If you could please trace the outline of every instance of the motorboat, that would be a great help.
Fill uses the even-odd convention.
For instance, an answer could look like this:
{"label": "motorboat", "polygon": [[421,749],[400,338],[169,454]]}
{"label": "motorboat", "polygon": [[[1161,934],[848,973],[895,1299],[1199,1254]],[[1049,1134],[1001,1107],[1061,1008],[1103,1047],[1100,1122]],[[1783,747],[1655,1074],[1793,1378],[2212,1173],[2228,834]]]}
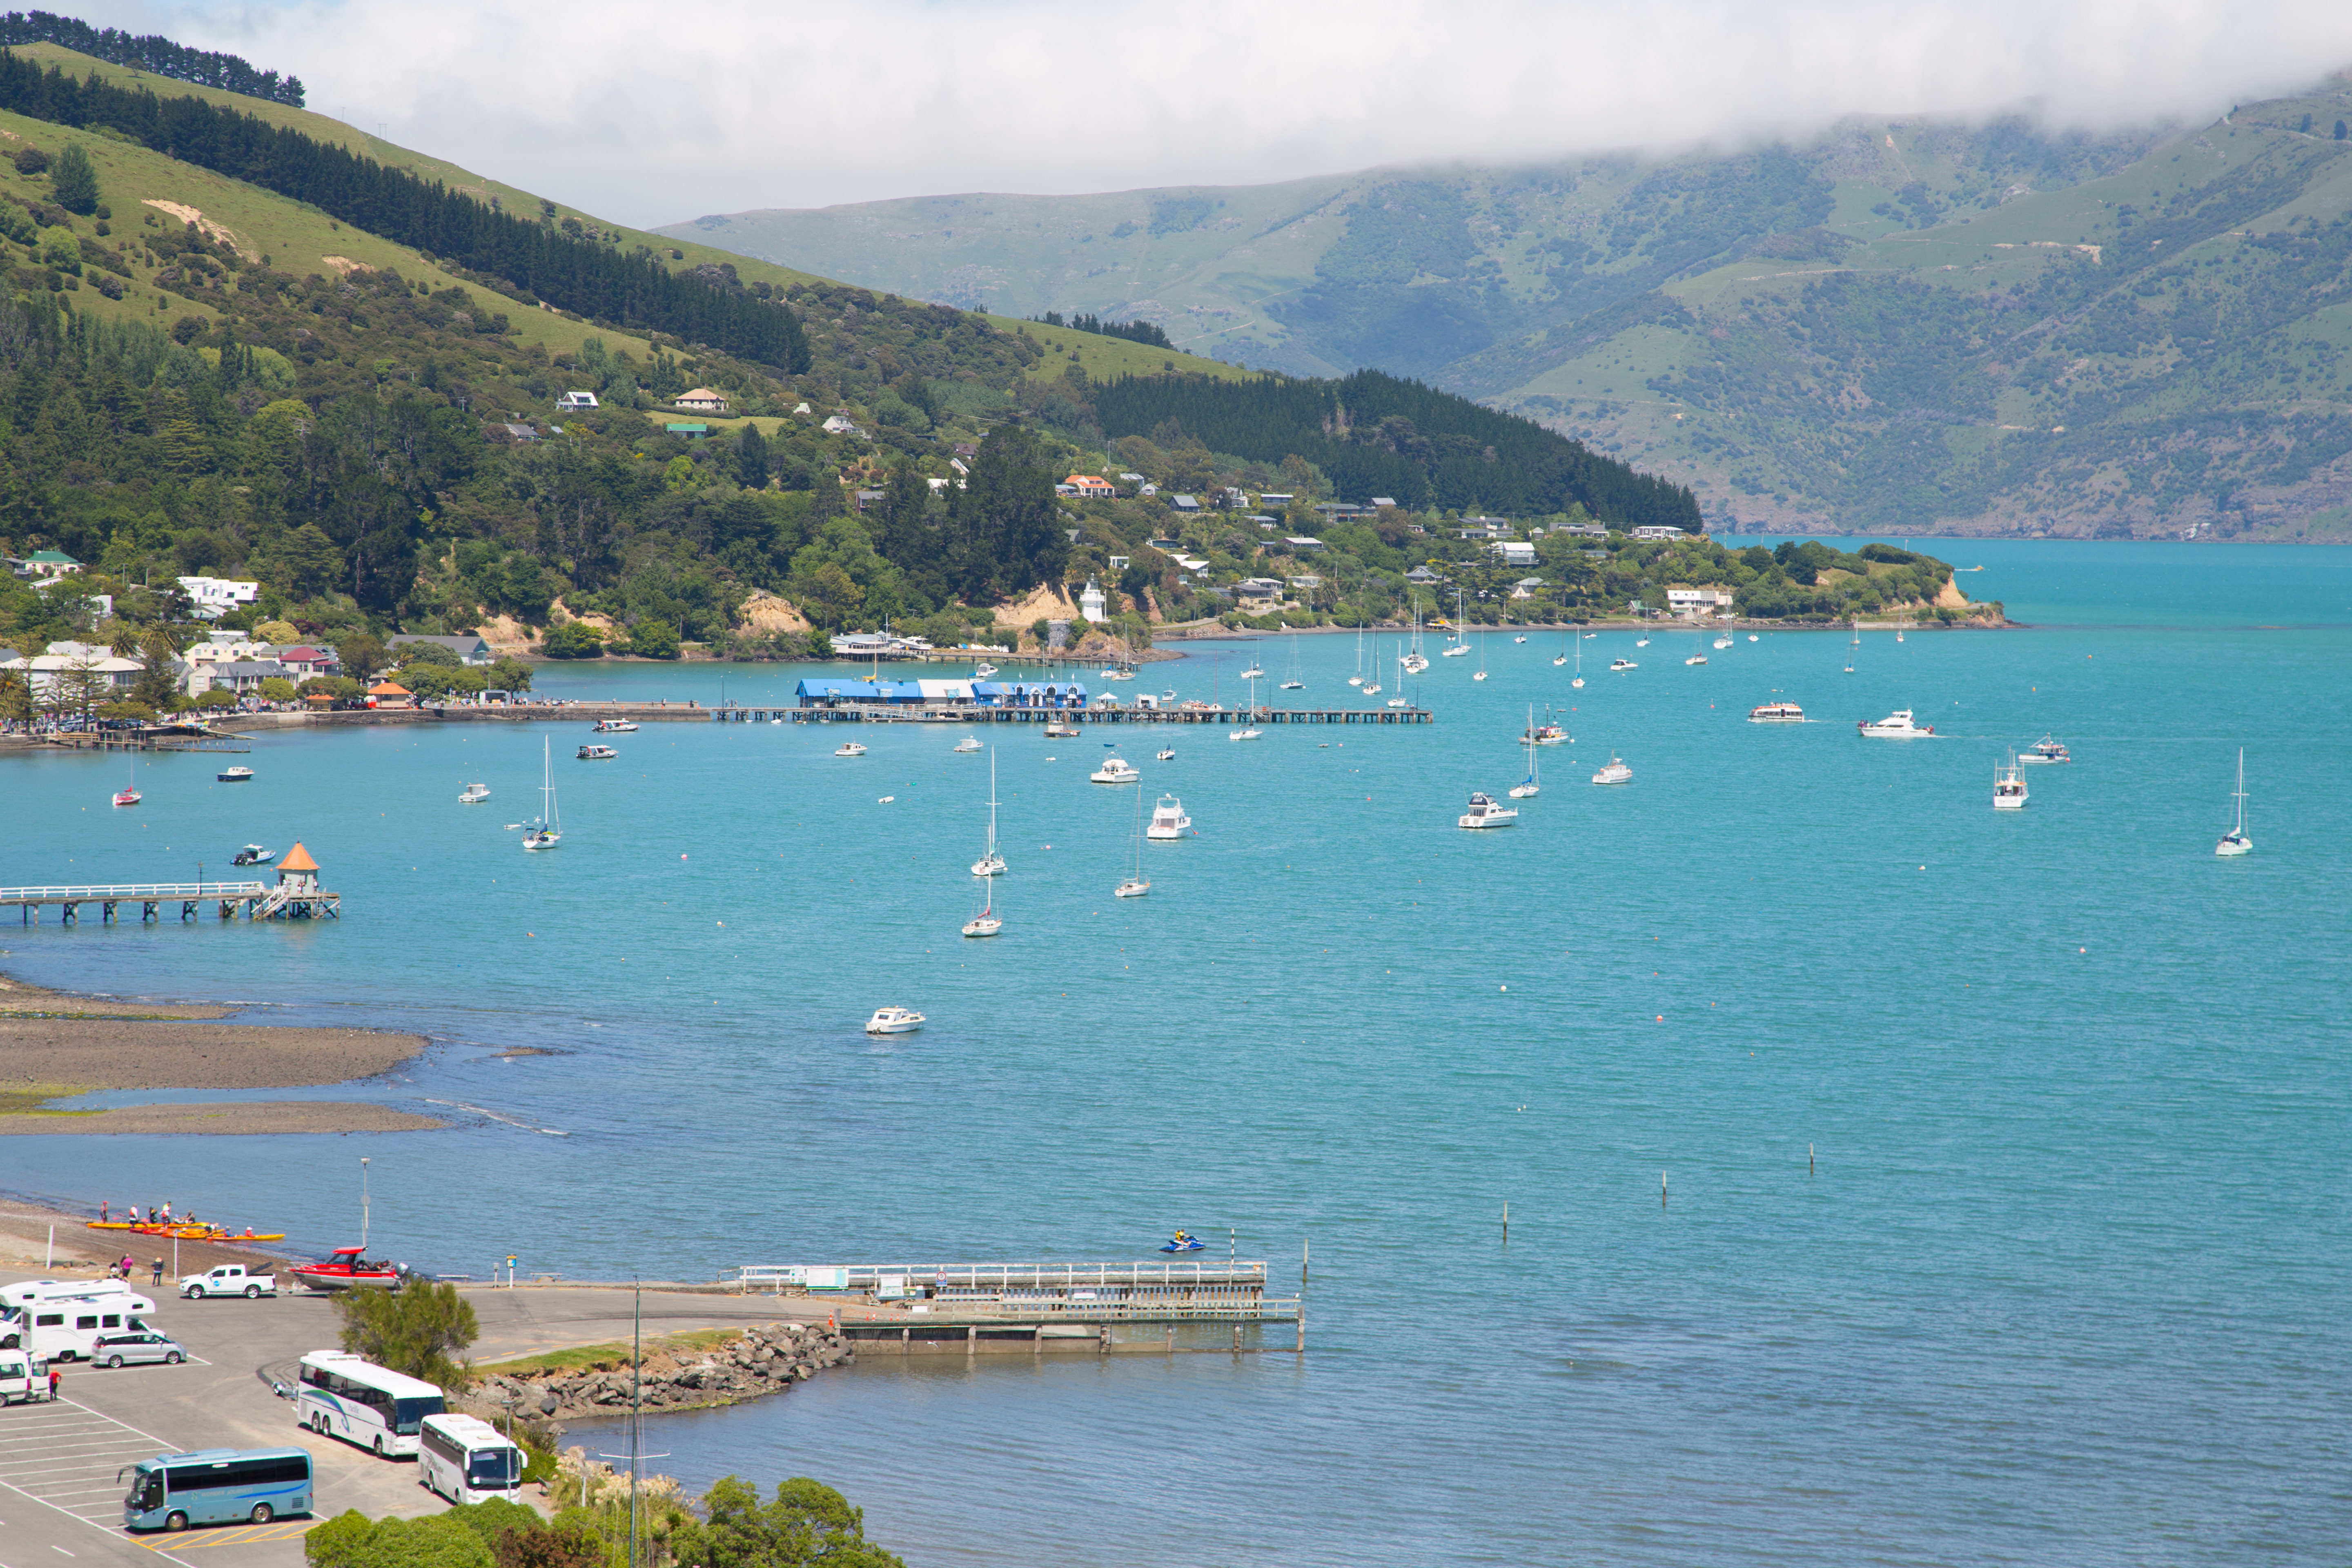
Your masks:
{"label": "motorboat", "polygon": [[837,757],[856,757],[866,755],[868,750],[861,743],[850,740],[838,747],[833,754]]}
{"label": "motorboat", "polygon": [[248,844],[237,851],[231,861],[234,867],[242,867],[268,864],[275,859],[277,852],[257,844]]}
{"label": "motorboat", "polygon": [[1610,762],[1592,775],[1591,782],[1597,785],[1614,785],[1628,783],[1632,777],[1632,770],[1612,752]]}
{"label": "motorboat", "polygon": [[526,826],[521,846],[527,852],[560,847],[562,835],[556,791],[552,782],[551,741],[543,735],[543,813],[541,818]]}
{"label": "motorboat", "polygon": [[1228,735],[1229,741],[1236,742],[1252,741],[1261,738],[1262,731],[1244,722],[1244,727],[1229,731]]}
{"label": "motorboat", "polygon": [[989,802],[990,815],[988,835],[984,855],[970,868],[975,877],[990,878],[1004,874],[1006,863],[1001,852],[997,837],[997,801],[995,794],[996,773],[992,751],[991,756],[991,795]]}
{"label": "motorboat", "polygon": [[983,749],[982,742],[975,736],[967,736],[957,743],[953,750],[957,753],[976,753]]}
{"label": "motorboat", "polygon": [[460,804],[479,804],[489,799],[491,792],[484,783],[477,781],[468,784],[457,798]]}
{"label": "motorboat", "polygon": [[922,1013],[900,1006],[886,1005],[877,1009],[865,1026],[865,1033],[877,1036],[908,1034],[919,1030],[927,1020]]}
{"label": "motorboat", "polygon": [[998,668],[982,660],[975,665],[972,675],[973,679],[986,679],[998,673]]}
{"label": "motorboat", "polygon": [[1165,762],[1173,760],[1176,754],[1172,747],[1160,749],[1155,755],[1155,760]]}
{"label": "motorboat", "polygon": [[600,721],[593,727],[595,733],[636,732],[641,727],[636,721],[622,718],[608,718]]}
{"label": "motorboat", "polygon": [[399,1289],[405,1271],[389,1261],[366,1259],[363,1247],[335,1247],[328,1260],[295,1265],[289,1272],[310,1290],[328,1294],[357,1289]]}
{"label": "motorboat", "polygon": [[1780,700],[1765,703],[1753,708],[1748,717],[1749,722],[1803,722],[1805,718],[1800,705],[1792,701]]}
{"label": "motorboat", "polygon": [[1044,732],[1046,739],[1059,739],[1078,738],[1080,731],[1076,726],[1063,721],[1055,720],[1047,721]]}
{"label": "motorboat", "polygon": [[1473,792],[1469,797],[1467,810],[1457,818],[1458,826],[1465,829],[1505,828],[1515,824],[1518,814],[1517,810],[1496,802],[1486,792]]}
{"label": "motorboat", "polygon": [[1172,704],[1178,701],[1178,692],[1173,689],[1169,689],[1162,691],[1160,695],[1160,701],[1164,704]]}
{"label": "motorboat", "polygon": [[1528,637],[1523,634],[1515,637],[1514,640],[1516,644],[1524,644],[1528,641]]}
{"label": "motorboat", "polygon": [[983,886],[987,889],[982,909],[973,919],[963,924],[961,933],[967,938],[991,938],[1002,933],[1003,921],[993,912],[992,900],[993,879],[983,879]]}
{"label": "motorboat", "polygon": [[2233,794],[2236,807],[2232,828],[2217,841],[2214,853],[2220,857],[2236,857],[2248,853],[2252,847],[2251,838],[2246,835],[2245,806],[2247,795],[2243,786],[2243,752],[2241,747],[2238,761],[2237,786]]}
{"label": "motorboat", "polygon": [[595,743],[581,744],[576,752],[576,760],[611,760],[618,757],[616,749],[609,745]]}
{"label": "motorboat", "polygon": [[1156,805],[1145,836],[1150,842],[1174,842],[1191,836],[1192,824],[1178,798],[1171,795],[1163,795]]}
{"label": "motorboat", "polygon": [[2042,740],[2018,755],[2015,760],[2019,764],[2055,764],[2071,763],[2071,756],[2066,746],[2046,733]]}
{"label": "motorboat", "polygon": [[1104,759],[1101,766],[1089,775],[1090,782],[1106,784],[1125,784],[1139,782],[1140,775],[1139,771],[1118,756],[1114,754]]}
{"label": "motorboat", "polygon": [[1638,665],[1636,661],[1622,657],[1612,659],[1610,668],[1613,672],[1622,672],[1637,668]]}
{"label": "motorboat", "polygon": [[1933,726],[1916,726],[1913,710],[1901,710],[1878,721],[1860,721],[1857,727],[1861,735],[1867,737],[1906,739],[1934,735]]}
{"label": "motorboat", "polygon": [[1705,654],[1695,654],[1685,658],[1685,662],[1686,666],[1706,666],[1709,661]]}
{"label": "motorboat", "polygon": [[2018,770],[2017,759],[2012,756],[2005,768],[1996,768],[1993,804],[1994,810],[2021,810],[2027,803],[2028,790]]}
{"label": "motorboat", "polygon": [[254,777],[254,770],[247,766],[240,765],[233,765],[216,773],[216,782],[230,783],[246,783]]}
{"label": "motorboat", "polygon": [[1748,635],[1748,641],[1751,643],[1755,643],[1759,641],[1759,637],[1758,634],[1751,633]]}

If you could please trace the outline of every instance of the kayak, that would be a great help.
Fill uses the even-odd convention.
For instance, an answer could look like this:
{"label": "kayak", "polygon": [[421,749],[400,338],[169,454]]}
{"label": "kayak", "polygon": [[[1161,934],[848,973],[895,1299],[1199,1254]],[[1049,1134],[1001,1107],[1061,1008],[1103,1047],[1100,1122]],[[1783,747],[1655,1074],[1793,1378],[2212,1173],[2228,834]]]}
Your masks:
{"label": "kayak", "polygon": [[163,1225],[160,1223],[106,1221],[87,1221],[88,1228],[123,1231],[173,1239],[206,1241],[278,1241],[286,1239],[285,1233],[231,1232],[208,1223]]}

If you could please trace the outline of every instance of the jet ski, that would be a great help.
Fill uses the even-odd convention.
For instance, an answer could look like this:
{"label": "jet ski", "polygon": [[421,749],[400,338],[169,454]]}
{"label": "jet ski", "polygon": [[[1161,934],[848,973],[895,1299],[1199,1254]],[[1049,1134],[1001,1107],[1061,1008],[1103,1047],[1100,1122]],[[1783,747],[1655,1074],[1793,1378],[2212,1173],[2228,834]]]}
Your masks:
{"label": "jet ski", "polygon": [[1159,1249],[1165,1253],[1180,1253],[1204,1249],[1205,1245],[1200,1238],[1180,1230],[1165,1244]]}

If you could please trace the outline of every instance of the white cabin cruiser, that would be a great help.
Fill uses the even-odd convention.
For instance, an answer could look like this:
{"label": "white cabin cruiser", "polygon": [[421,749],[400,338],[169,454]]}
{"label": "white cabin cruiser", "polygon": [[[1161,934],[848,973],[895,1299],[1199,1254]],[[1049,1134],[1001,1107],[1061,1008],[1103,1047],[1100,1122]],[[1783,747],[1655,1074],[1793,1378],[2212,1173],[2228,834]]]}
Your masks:
{"label": "white cabin cruiser", "polygon": [[1994,810],[2021,810],[2027,803],[2028,789],[2018,771],[2018,759],[2012,757],[2005,768],[1996,768],[1993,805]]}
{"label": "white cabin cruiser", "polygon": [[1591,782],[1597,785],[1614,785],[1629,783],[1633,775],[1630,767],[1622,763],[1613,752],[1608,764],[1593,774]]}
{"label": "white cabin cruiser", "polygon": [[877,1010],[865,1026],[865,1032],[870,1035],[893,1035],[911,1033],[919,1030],[927,1020],[924,1014],[899,1006],[883,1006]]}
{"label": "white cabin cruiser", "polygon": [[1191,836],[1192,824],[1178,798],[1171,795],[1163,795],[1155,807],[1145,837],[1151,842],[1174,842]]}
{"label": "white cabin cruiser", "polygon": [[1934,735],[1933,726],[1918,726],[1914,722],[1915,715],[1912,710],[1901,710],[1878,721],[1862,721],[1857,724],[1859,733],[1867,737],[1907,739]]}
{"label": "white cabin cruiser", "polygon": [[2071,756],[2066,746],[2046,733],[2042,740],[2014,759],[2020,764],[2055,764],[2071,763]]}
{"label": "white cabin cruiser", "polygon": [[1474,792],[1469,798],[1467,810],[1457,818],[1458,826],[1466,829],[1497,828],[1512,826],[1517,821],[1517,810],[1498,804],[1484,792]]}
{"label": "white cabin cruiser", "polygon": [[867,749],[861,743],[852,741],[843,742],[833,754],[837,757],[857,757],[866,754]]}
{"label": "white cabin cruiser", "polygon": [[1107,784],[1125,784],[1138,782],[1140,776],[1139,770],[1114,754],[1104,759],[1102,765],[1089,775],[1091,782]]}

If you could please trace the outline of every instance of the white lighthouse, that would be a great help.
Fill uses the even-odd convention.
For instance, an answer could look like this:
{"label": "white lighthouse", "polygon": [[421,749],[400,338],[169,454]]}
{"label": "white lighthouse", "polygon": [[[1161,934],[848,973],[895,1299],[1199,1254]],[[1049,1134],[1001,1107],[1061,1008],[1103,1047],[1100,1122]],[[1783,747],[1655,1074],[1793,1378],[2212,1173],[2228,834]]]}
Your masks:
{"label": "white lighthouse", "polygon": [[1105,595],[1096,581],[1090,577],[1080,594],[1079,602],[1081,616],[1090,624],[1099,624],[1105,619]]}

